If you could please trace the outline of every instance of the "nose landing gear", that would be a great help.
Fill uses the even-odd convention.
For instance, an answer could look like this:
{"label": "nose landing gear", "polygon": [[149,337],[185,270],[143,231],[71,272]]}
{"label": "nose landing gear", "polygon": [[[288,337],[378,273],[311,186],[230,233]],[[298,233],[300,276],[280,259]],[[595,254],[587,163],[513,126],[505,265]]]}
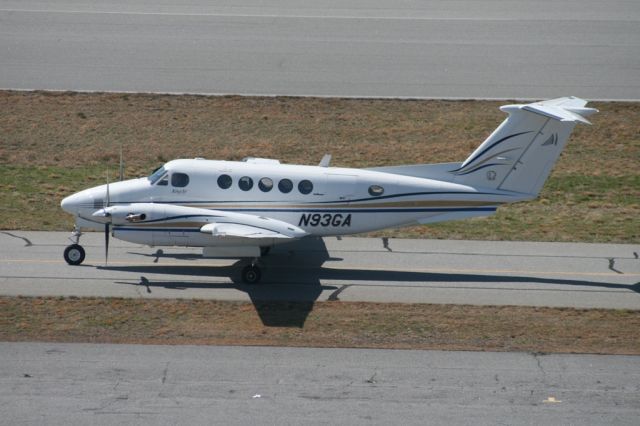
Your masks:
{"label": "nose landing gear", "polygon": [[66,262],[70,265],[79,265],[84,261],[85,257],[85,251],[81,245],[75,244],[67,246],[64,252],[64,258]]}
{"label": "nose landing gear", "polygon": [[80,236],[82,235],[81,231],[75,226],[70,239],[74,243],[66,247],[63,255],[66,262],[70,265],[79,265],[84,261],[85,257],[85,251],[83,247],[79,243]]}

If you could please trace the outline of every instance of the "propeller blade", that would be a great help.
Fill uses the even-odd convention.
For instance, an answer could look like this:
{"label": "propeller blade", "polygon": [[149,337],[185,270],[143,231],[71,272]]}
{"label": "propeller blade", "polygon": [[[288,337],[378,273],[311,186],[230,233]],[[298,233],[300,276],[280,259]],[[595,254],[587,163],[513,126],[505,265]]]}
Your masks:
{"label": "propeller blade", "polygon": [[105,229],[104,227],[105,235],[105,266],[108,262],[109,237],[110,229],[110,225],[112,220],[111,215],[106,209],[110,206],[110,194],[109,175],[108,168],[107,170],[107,174],[106,197],[106,202],[105,213],[104,217],[108,218],[108,220],[105,224]]}
{"label": "propeller blade", "polygon": [[109,207],[110,205],[110,191],[109,178],[109,174],[107,169],[107,175],[106,194],[106,207]]}
{"label": "propeller blade", "polygon": [[105,264],[109,263],[108,262],[109,241],[110,225],[109,223],[105,223],[105,229],[104,227],[105,233]]}

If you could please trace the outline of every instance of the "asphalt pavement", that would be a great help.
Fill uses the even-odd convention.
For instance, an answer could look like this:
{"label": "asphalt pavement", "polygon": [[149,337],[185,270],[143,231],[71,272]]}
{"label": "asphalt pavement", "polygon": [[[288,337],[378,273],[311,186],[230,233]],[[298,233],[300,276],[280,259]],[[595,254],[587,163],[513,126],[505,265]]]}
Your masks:
{"label": "asphalt pavement", "polygon": [[0,424],[94,425],[257,424],[275,425],[326,424],[412,424],[531,425],[535,424],[636,425],[640,414],[640,356],[557,355],[506,353],[256,347],[156,346],[40,343],[0,343]]}
{"label": "asphalt pavement", "polygon": [[304,240],[290,245],[276,246],[268,256],[262,259],[263,279],[259,285],[244,285],[240,279],[240,271],[247,261],[202,259],[199,249],[179,248],[151,248],[111,239],[108,263],[105,263],[103,233],[86,233],[80,241],[88,253],[82,266],[68,266],[61,256],[71,234],[62,232],[0,231],[0,295],[125,297],[142,298],[191,298],[229,300],[297,300],[301,301],[332,300],[384,302],[546,306],[559,307],[640,309],[640,245],[427,240],[364,238],[333,238]]}
{"label": "asphalt pavement", "polygon": [[503,1],[398,1],[386,0],[356,1],[277,0],[268,2],[194,0],[187,2],[158,2],[154,0],[76,1],[0,0],[0,88],[9,89],[268,95],[371,97],[539,99],[573,95],[588,99],[640,99],[640,2],[627,0]]}

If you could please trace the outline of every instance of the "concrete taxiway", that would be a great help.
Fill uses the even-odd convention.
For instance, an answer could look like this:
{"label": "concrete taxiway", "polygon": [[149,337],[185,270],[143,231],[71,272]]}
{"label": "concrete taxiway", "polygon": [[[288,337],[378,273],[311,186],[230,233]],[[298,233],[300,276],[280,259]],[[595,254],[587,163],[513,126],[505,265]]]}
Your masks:
{"label": "concrete taxiway", "polygon": [[109,261],[105,266],[103,233],[86,233],[81,241],[87,252],[87,258],[82,266],[68,266],[61,257],[70,233],[49,232],[0,231],[0,295],[177,298],[198,298],[228,300],[332,300],[386,302],[549,306],[560,307],[640,309],[640,245],[425,240],[358,238],[341,238],[313,239],[276,247],[263,260],[263,283],[252,286],[241,284],[239,276],[243,261],[202,259],[197,249],[180,248],[156,249],[111,239]]}
{"label": "concrete taxiway", "polygon": [[488,1],[402,1],[383,0],[355,1],[278,0],[269,2],[192,0],[188,2],[158,2],[154,0],[78,1],[68,0],[0,0],[0,88],[61,90],[371,97],[446,98],[552,98],[572,94],[587,99],[640,99],[640,2],[625,0],[570,0],[540,3],[534,0]]}
{"label": "concrete taxiway", "polygon": [[45,424],[49,425],[122,424],[151,425],[198,424],[420,424],[529,425],[533,424],[636,425],[640,414],[640,356],[556,355],[505,353],[244,347],[147,346],[38,343],[0,343],[0,424]]}

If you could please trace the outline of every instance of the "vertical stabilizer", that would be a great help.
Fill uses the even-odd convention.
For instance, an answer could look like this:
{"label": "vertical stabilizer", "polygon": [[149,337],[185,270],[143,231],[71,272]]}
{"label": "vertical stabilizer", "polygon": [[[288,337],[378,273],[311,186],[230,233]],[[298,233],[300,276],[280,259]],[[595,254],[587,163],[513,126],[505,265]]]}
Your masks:
{"label": "vertical stabilizer", "polygon": [[455,181],[477,187],[485,187],[534,195],[538,194],[551,171],[577,122],[589,123],[584,117],[598,111],[585,107],[586,101],[573,97],[568,97],[522,105],[509,105],[501,107],[502,111],[507,112],[509,116],[458,168],[449,172],[456,176]]}

